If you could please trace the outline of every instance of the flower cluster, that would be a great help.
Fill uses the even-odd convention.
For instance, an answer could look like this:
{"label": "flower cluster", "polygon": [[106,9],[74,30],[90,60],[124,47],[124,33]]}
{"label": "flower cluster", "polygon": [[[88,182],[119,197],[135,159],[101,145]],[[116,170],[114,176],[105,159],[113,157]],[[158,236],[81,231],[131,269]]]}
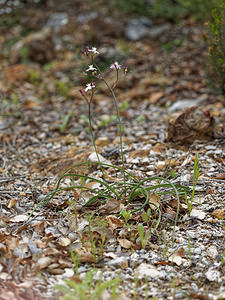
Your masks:
{"label": "flower cluster", "polygon": [[91,90],[95,88],[95,87],[94,83],[89,83],[87,84],[86,85],[85,92],[88,92],[86,91]]}
{"label": "flower cluster", "polygon": [[[91,60],[92,64],[88,65],[88,66],[85,71],[86,73],[87,74],[91,76],[91,82],[86,84],[86,86],[84,90],[80,90],[81,95],[87,100],[85,94],[87,92],[92,91],[92,97],[94,92],[93,90],[95,89],[95,85],[93,81],[94,78],[103,79],[104,81],[104,78],[101,72],[97,66],[94,61],[94,56],[100,54],[96,47],[86,47],[84,51],[81,53],[87,56],[91,56]],[[124,73],[126,74],[128,70],[125,64],[121,65],[116,61],[112,63],[109,68],[116,71],[117,73],[117,77],[116,81],[112,87],[113,90],[118,80],[118,71],[122,69],[123,69]]]}
{"label": "flower cluster", "polygon": [[121,69],[121,65],[118,64],[118,62],[113,62],[115,63],[111,64],[110,69],[118,70]]}

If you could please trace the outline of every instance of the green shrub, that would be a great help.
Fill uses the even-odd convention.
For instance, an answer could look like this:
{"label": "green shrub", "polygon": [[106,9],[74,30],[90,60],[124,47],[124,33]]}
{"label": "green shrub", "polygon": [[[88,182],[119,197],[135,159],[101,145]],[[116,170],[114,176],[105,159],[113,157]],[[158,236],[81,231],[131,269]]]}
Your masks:
{"label": "green shrub", "polygon": [[187,10],[185,6],[182,5],[182,3],[178,3],[178,1],[170,0],[155,0],[151,12],[152,17],[168,19],[169,20],[177,22],[179,18],[184,16],[187,14]]}
{"label": "green shrub", "polygon": [[150,16],[151,12],[151,6],[147,4],[147,1],[145,0],[111,0],[110,5],[117,9],[121,12],[135,15]]}
{"label": "green shrub", "polygon": [[203,20],[207,18],[210,14],[211,10],[215,7],[216,0],[156,0],[152,0],[152,5],[149,4],[150,1],[144,0],[111,0],[111,5],[119,10],[120,12],[129,14],[145,16],[153,18],[161,18],[177,22],[181,17],[192,16],[198,20]]}
{"label": "green shrub", "polygon": [[211,67],[210,84],[216,89],[224,95],[225,95],[225,0],[217,0],[217,6],[212,11],[212,21],[208,23],[208,48],[209,60]]}
{"label": "green shrub", "polygon": [[216,7],[217,0],[177,0],[178,3],[182,6],[183,6],[186,11],[186,15],[187,14],[190,16],[194,16],[195,19],[200,20],[206,20],[210,17],[211,13],[211,10]]}

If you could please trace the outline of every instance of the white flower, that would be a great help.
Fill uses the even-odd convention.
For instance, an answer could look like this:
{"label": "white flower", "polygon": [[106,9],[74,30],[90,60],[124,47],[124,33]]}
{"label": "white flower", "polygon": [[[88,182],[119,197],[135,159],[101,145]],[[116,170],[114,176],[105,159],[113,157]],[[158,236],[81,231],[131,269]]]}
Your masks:
{"label": "white flower", "polygon": [[117,69],[117,70],[121,69],[121,65],[118,64],[118,62],[113,62],[115,63],[111,64],[110,69]]}
{"label": "white flower", "polygon": [[91,90],[96,87],[95,86],[93,83],[89,83],[87,84],[86,85],[85,92],[89,91],[87,90]]}
{"label": "white flower", "polygon": [[96,71],[97,70],[93,65],[89,65],[88,68],[87,70],[86,68],[86,72],[92,71]]}
{"label": "white flower", "polygon": [[88,47],[88,52],[92,52],[94,54],[99,54],[99,52],[98,52],[96,47],[92,47],[90,50]]}

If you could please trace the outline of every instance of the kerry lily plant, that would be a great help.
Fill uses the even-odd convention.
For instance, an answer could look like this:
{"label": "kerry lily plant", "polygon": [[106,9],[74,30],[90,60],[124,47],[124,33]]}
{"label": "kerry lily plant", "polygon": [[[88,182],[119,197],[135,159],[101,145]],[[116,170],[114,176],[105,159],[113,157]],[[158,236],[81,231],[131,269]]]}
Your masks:
{"label": "kerry lily plant", "polygon": [[[110,69],[116,72],[116,78],[112,86],[106,80],[103,73],[98,66],[95,61],[95,56],[100,54],[96,47],[91,47],[93,48],[86,47],[84,51],[82,51],[83,55],[90,57],[91,63],[85,71],[89,78],[90,78],[90,82],[86,84],[85,90],[80,90],[81,94],[86,101],[88,105],[88,112],[89,124],[92,142],[102,173],[104,179],[104,174],[102,168],[102,166],[96,146],[93,132],[92,127],[91,106],[96,89],[95,80],[102,80],[111,93],[113,101],[115,106],[118,124],[120,137],[120,147],[121,157],[123,168],[125,171],[125,166],[123,150],[123,143],[122,136],[123,130],[121,122],[120,115],[119,107],[116,96],[114,91],[119,80],[119,72],[122,68],[125,75],[128,69],[124,63],[122,67],[117,61],[116,61],[111,64]],[[124,185],[126,180],[124,171]]]}
{"label": "kerry lily plant", "polygon": [[[175,185],[169,180],[163,177],[155,176],[139,179],[126,169],[123,148],[123,131],[120,114],[120,110],[116,96],[115,89],[119,80],[119,76],[122,71],[126,75],[128,70],[126,66],[114,60],[108,68],[115,73],[115,81],[111,84],[105,79],[104,72],[100,70],[95,60],[96,56],[100,54],[96,47],[87,48],[81,53],[91,60],[85,70],[87,81],[85,87],[79,91],[85,100],[88,106],[88,120],[91,139],[96,155],[97,161],[93,162],[89,161],[77,164],[68,169],[62,174],[58,180],[54,191],[48,194],[38,205],[42,205],[48,202],[58,193],[64,191],[71,191],[78,196],[75,200],[76,205],[84,191],[88,191],[93,196],[83,204],[83,207],[88,206],[97,202],[105,202],[112,198],[124,203],[124,210],[117,215],[123,217],[127,223],[132,218],[132,214],[142,210],[145,211],[150,205],[155,208],[152,217],[148,216],[148,224],[150,227],[150,219],[156,231],[160,224],[162,213],[161,208],[151,201],[151,194],[155,192],[158,196],[168,194],[177,199],[177,209],[174,224],[173,234],[174,233],[179,214],[180,202],[180,195],[184,195],[189,189],[180,185]],[[122,166],[118,166],[102,162],[96,146],[92,123],[92,117],[91,110],[97,86],[99,80],[103,82],[110,92],[115,107],[120,137],[120,148],[121,162]],[[80,174],[73,172],[74,168],[83,168],[87,171],[90,165],[100,166],[102,178],[93,177],[85,172]],[[113,182],[108,180],[105,177],[104,171],[108,168],[112,168],[123,176],[123,182],[119,178]],[[144,232],[143,227],[139,226],[139,234],[143,249],[145,247],[150,233],[149,231]],[[98,183],[101,188],[92,188],[85,185],[87,180]],[[141,206],[132,210],[132,202],[137,199],[141,199]],[[70,186],[62,187],[62,182],[69,177],[72,182]],[[34,209],[31,213],[32,216]],[[147,212],[151,213],[151,210]],[[129,209],[127,208],[129,204]]]}

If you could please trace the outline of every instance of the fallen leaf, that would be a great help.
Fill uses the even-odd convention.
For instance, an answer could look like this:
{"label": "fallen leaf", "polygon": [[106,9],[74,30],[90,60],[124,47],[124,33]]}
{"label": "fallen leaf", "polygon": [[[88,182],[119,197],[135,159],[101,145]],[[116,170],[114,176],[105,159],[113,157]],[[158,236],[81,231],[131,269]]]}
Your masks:
{"label": "fallen leaf", "polygon": [[165,266],[169,264],[168,262],[164,261],[159,261],[154,263],[156,264],[154,265],[161,265]]}
{"label": "fallen leaf", "polygon": [[177,249],[173,255],[169,257],[169,261],[174,263],[178,265],[179,267],[182,263],[182,259],[185,255],[185,251],[184,248],[180,248],[178,249]]}
{"label": "fallen leaf", "polygon": [[43,257],[37,260],[39,261],[36,262],[36,266],[38,270],[39,270],[43,269],[47,267],[51,264],[52,260],[50,257]]}
{"label": "fallen leaf", "polygon": [[149,205],[152,210],[155,210],[160,207],[160,199],[156,193],[149,193]]}
{"label": "fallen leaf", "polygon": [[141,149],[142,150],[135,150],[131,152],[129,156],[132,158],[139,158],[148,157],[149,153],[149,150],[145,150]]}
{"label": "fallen leaf", "polygon": [[102,205],[99,207],[99,211],[103,214],[117,213],[121,210],[120,209],[121,202],[116,199],[112,198],[108,199],[107,199],[106,203]]}
{"label": "fallen leaf", "polygon": [[162,92],[156,92],[152,94],[151,95],[149,99],[149,101],[151,104],[155,104],[158,100],[164,96],[164,93]]}
{"label": "fallen leaf", "polygon": [[59,240],[59,244],[64,247],[65,247],[71,244],[71,240],[68,238],[64,237],[60,237]]}
{"label": "fallen leaf", "polygon": [[132,242],[128,241],[130,240],[124,239],[118,239],[118,241],[121,247],[125,248],[126,249],[130,249],[132,246]]}
{"label": "fallen leaf", "polygon": [[110,216],[106,216],[106,221],[108,222],[109,226],[109,228],[113,231],[114,229],[123,227],[123,221],[115,216],[113,215],[108,215]]}
{"label": "fallen leaf", "polygon": [[22,104],[22,108],[25,110],[33,110],[31,109],[36,108],[40,107],[39,103],[38,103],[35,101],[31,99],[25,99]]}
{"label": "fallen leaf", "polygon": [[217,176],[213,177],[216,179],[225,180],[225,173],[219,173],[215,175]]}
{"label": "fallen leaf", "polygon": [[76,251],[78,257],[78,261],[81,263],[96,263],[96,261],[97,257],[95,256],[90,252],[88,252],[82,249],[78,249],[74,250]]}
{"label": "fallen leaf", "polygon": [[65,272],[64,269],[60,269],[56,268],[57,269],[52,269],[48,270],[49,273],[55,275],[60,275],[64,273]]}
{"label": "fallen leaf", "polygon": [[225,211],[222,209],[216,209],[212,214],[212,216],[220,220],[225,220]]}
{"label": "fallen leaf", "polygon": [[16,198],[12,198],[9,202],[8,206],[6,206],[10,209],[17,203],[17,199]]}

